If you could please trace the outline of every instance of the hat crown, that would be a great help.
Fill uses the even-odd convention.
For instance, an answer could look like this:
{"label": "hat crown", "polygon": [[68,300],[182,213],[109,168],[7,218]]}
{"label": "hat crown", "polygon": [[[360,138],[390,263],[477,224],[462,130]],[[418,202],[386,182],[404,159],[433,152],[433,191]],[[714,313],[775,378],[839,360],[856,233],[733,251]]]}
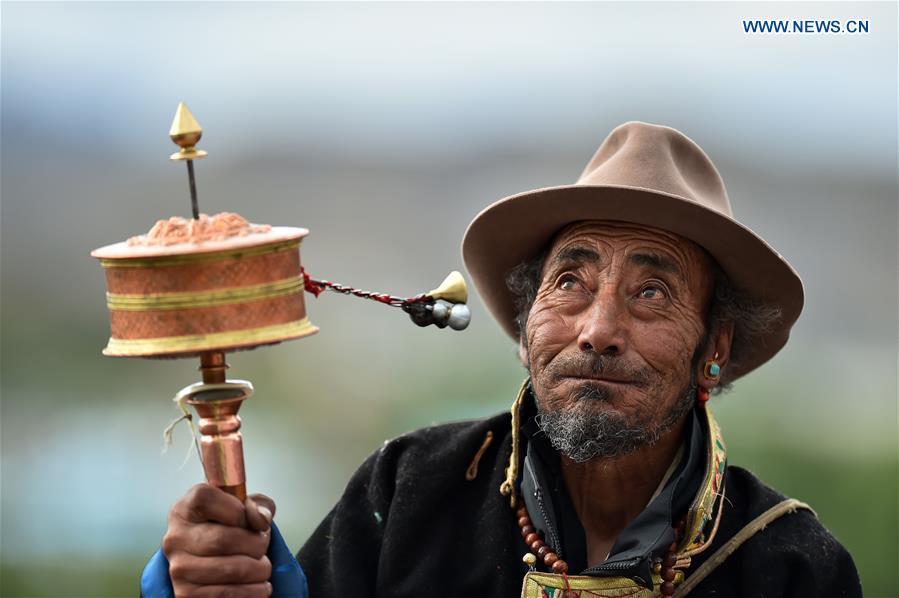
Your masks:
{"label": "hat crown", "polygon": [[621,124],[609,134],[585,168],[577,182],[578,185],[608,185],[641,188],[669,194],[690,200],[732,218],[732,211],[723,181],[715,166],[699,146],[681,132],[669,127],[634,121]]}

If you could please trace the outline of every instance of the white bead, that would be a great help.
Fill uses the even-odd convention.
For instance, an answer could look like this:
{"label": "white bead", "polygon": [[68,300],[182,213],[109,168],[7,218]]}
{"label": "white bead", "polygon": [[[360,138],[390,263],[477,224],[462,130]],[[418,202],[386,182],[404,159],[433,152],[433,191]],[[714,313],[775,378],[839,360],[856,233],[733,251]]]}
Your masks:
{"label": "white bead", "polygon": [[470,310],[466,304],[454,304],[449,314],[448,325],[455,330],[464,330],[469,325],[471,318],[471,314]]}
{"label": "white bead", "polygon": [[445,323],[450,316],[451,305],[442,300],[438,300],[433,304],[432,312],[435,322],[440,323]]}

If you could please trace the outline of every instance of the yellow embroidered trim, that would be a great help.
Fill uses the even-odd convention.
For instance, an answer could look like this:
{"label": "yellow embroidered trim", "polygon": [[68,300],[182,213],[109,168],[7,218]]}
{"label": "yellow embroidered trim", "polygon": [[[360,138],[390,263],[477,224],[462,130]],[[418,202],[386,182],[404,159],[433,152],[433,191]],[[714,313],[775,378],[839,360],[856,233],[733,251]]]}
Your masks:
{"label": "yellow embroidered trim", "polygon": [[304,282],[301,277],[292,277],[282,280],[249,286],[203,291],[175,292],[171,293],[129,294],[107,293],[107,305],[110,310],[123,311],[139,311],[170,310],[220,306],[274,298],[303,292]]}
{"label": "yellow embroidered trim", "polygon": [[[617,577],[569,576],[566,578],[561,575],[537,572],[530,572],[525,575],[522,588],[521,598],[543,598],[544,594],[551,598],[560,598],[569,587],[573,590],[584,592],[589,592],[589,596],[600,598],[617,598],[621,597],[636,598],[647,598],[659,596],[658,589],[663,581],[659,575],[653,574],[652,578],[654,590],[649,590],[639,585],[629,578]],[[679,584],[683,581],[684,575],[682,571],[676,571],[674,583]]]}
{"label": "yellow embroidered trim", "polygon": [[135,339],[122,339],[110,338],[108,345],[103,351],[104,356],[142,356],[158,354],[209,350],[223,347],[259,344],[284,340],[312,334],[319,330],[306,318],[288,323],[257,328],[216,333],[179,336]]}
{"label": "yellow embroidered trim", "polygon": [[708,405],[703,410],[706,415],[709,432],[708,463],[706,474],[696,498],[688,511],[688,517],[684,537],[678,551],[678,557],[692,556],[705,550],[711,543],[717,530],[722,511],[720,507],[724,497],[723,483],[726,466],[726,447],[720,429],[715,420]]}
{"label": "yellow embroidered trim", "polygon": [[216,251],[142,258],[101,258],[100,263],[103,268],[151,268],[182,265],[203,262],[262,255],[297,248],[300,244],[300,238],[267,245],[254,246],[226,251]]}

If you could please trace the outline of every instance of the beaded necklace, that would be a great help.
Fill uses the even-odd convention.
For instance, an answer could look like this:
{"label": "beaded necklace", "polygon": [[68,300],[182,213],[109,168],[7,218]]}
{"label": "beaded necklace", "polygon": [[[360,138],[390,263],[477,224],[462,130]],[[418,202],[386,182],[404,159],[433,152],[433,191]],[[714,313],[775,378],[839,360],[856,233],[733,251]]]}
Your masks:
{"label": "beaded necklace", "polygon": [[[531,552],[526,553],[522,559],[527,566],[533,569],[540,560],[554,574],[562,575],[567,582],[567,578],[569,567],[566,561],[560,559],[557,553],[549,546],[544,541],[533,525],[526,507],[522,502],[516,512],[522,538]],[[662,596],[668,597],[673,596],[675,589],[674,581],[676,577],[675,566],[677,562],[676,552],[685,528],[685,519],[681,519],[674,527],[674,539],[663,558],[653,563],[652,570],[656,575],[660,575],[662,582],[659,588]],[[562,598],[578,598],[579,593],[569,588],[562,594]]]}

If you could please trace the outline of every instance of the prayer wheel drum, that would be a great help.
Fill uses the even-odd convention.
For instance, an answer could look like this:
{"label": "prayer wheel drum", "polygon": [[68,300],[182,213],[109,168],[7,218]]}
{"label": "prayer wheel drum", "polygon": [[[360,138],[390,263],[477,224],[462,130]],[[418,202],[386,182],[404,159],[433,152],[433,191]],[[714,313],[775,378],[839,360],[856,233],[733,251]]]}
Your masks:
{"label": "prayer wheel drum", "polygon": [[266,231],[199,243],[180,243],[169,245],[137,245],[122,242],[97,249],[90,254],[99,260],[105,272],[111,335],[103,354],[109,356],[161,358],[191,357],[214,351],[222,352],[247,349],[311,335],[319,330],[307,319],[304,298],[304,275],[300,260],[299,245],[309,230],[295,227],[272,227]]}

